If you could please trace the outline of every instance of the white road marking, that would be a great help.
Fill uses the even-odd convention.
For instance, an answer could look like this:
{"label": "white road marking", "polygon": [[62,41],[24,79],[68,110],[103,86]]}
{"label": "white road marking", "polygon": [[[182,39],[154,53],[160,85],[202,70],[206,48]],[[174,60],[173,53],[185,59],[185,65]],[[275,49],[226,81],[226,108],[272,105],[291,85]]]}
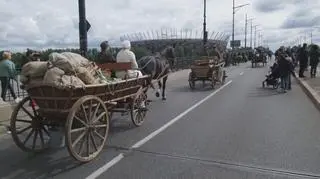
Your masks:
{"label": "white road marking", "polygon": [[124,158],[124,154],[122,153],[120,153],[120,154],[107,163],[103,166],[97,170],[87,177],[85,178],[88,179],[94,179],[98,177],[105,172],[110,168],[117,163],[122,159]]}
{"label": "white road marking", "polygon": [[240,75],[241,76],[245,73],[243,72],[241,72]]}
{"label": "white road marking", "polygon": [[[217,89],[206,97],[189,108],[174,118],[158,129],[139,141],[131,147],[131,149],[135,149],[140,147],[153,138],[159,134],[172,125],[183,117],[190,112],[209,99],[213,96],[215,95],[224,88],[232,83],[232,80],[229,81],[219,88]],[[124,158],[124,154],[122,153],[120,153],[120,154],[104,165],[87,177],[85,178],[88,179],[95,179],[105,172]]]}
{"label": "white road marking", "polygon": [[130,148],[134,148],[133,149],[141,147],[144,144],[153,138],[160,133],[173,124],[179,120],[184,116],[206,101],[216,94],[224,88],[230,84],[231,84],[232,80],[231,80],[225,84],[206,97],[189,108],[185,111],[180,114],[171,120],[160,128],[153,132],[143,139],[139,141]]}

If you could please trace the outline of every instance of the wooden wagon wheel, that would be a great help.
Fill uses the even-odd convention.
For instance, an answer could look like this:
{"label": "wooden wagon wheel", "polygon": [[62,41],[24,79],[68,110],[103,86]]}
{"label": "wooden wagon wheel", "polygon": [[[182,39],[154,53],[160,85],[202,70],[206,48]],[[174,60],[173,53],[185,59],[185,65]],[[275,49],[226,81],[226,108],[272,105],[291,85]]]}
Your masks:
{"label": "wooden wagon wheel", "polygon": [[92,160],[99,155],[103,148],[107,138],[109,130],[109,117],[107,108],[103,101],[99,98],[95,96],[90,95],[80,98],[72,107],[67,118],[66,127],[66,140],[69,153],[77,160],[81,162],[88,162]]}
{"label": "wooden wagon wheel", "polygon": [[192,90],[195,89],[195,81],[193,72],[190,72],[189,75],[189,80],[188,78],[189,84],[189,85]]}
{"label": "wooden wagon wheel", "polygon": [[146,94],[142,91],[140,92],[138,92],[131,104],[131,108],[130,112],[131,116],[131,119],[134,125],[138,127],[142,125],[145,119],[147,112],[146,104],[147,100],[147,98]]}
{"label": "wooden wagon wheel", "polygon": [[30,97],[26,97],[17,105],[12,113],[10,124],[10,128],[12,137],[17,146],[24,151],[29,152],[41,152],[49,147],[50,135],[47,126],[44,124],[45,120],[39,113],[37,107],[34,105],[32,105],[32,101]]}

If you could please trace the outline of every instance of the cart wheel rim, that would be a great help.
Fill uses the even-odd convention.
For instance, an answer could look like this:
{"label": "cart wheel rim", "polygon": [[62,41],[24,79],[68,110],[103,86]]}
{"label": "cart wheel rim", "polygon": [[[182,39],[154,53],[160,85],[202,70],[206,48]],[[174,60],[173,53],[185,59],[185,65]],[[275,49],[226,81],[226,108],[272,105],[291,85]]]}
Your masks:
{"label": "cart wheel rim", "polygon": [[131,118],[134,125],[138,127],[142,125],[145,120],[147,112],[146,105],[147,97],[145,93],[139,93],[133,101],[131,105]]}
{"label": "cart wheel rim", "polygon": [[109,114],[107,109],[103,101],[99,98],[95,96],[84,96],[77,101],[72,107],[69,113],[66,124],[66,133],[67,145],[69,153],[77,160],[83,162],[87,162],[92,160],[100,154],[105,144],[108,135],[109,129]]}
{"label": "cart wheel rim", "polygon": [[[44,123],[45,119],[40,116],[36,107],[37,106],[32,105],[32,101],[30,97],[26,97],[20,102],[18,104],[15,108],[12,114],[10,122],[10,129],[12,137],[17,146],[24,151],[29,152],[41,152],[49,147],[50,138],[50,134],[48,128]],[[18,116],[23,112],[26,114],[24,115]]]}

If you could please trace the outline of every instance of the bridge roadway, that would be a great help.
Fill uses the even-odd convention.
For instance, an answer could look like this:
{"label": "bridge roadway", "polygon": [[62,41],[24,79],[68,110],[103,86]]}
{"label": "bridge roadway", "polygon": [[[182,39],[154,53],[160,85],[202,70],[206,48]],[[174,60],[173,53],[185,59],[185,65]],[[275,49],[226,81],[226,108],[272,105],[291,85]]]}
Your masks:
{"label": "bridge roadway", "polygon": [[144,125],[137,129],[127,120],[117,120],[113,122],[107,146],[101,155],[94,161],[87,164],[80,165],[69,156],[65,148],[53,149],[44,154],[34,156],[20,151],[13,143],[9,135],[1,137],[0,154],[0,178],[10,179],[37,178],[100,178],[116,179],[125,178],[143,179],[162,178],[178,178],[261,179],[320,178],[320,114],[293,79],[293,90],[285,94],[280,94],[272,90],[261,88],[261,83],[268,68],[250,68],[250,64],[243,64],[238,67],[227,68],[229,77],[225,86],[214,91],[200,88],[194,91],[190,91],[187,83],[188,71],[181,71],[171,76],[168,85],[168,92],[167,101],[156,100],[151,104],[150,111]]}

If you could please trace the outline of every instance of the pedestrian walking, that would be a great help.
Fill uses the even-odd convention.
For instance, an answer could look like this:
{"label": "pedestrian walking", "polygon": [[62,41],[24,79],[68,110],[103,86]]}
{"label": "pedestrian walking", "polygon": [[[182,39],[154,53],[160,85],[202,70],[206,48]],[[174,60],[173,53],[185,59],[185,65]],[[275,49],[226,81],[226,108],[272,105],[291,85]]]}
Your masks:
{"label": "pedestrian walking", "polygon": [[319,46],[314,44],[313,46],[312,44],[309,55],[310,59],[310,67],[311,65],[310,76],[311,78],[315,78],[316,76],[317,71],[317,67],[319,63],[320,54],[319,47]]}
{"label": "pedestrian walking", "polygon": [[308,58],[307,45],[308,44],[304,43],[302,49],[301,47],[298,53],[299,67],[300,68],[299,71],[299,77],[301,78],[305,78],[304,73],[308,65]]}
{"label": "pedestrian walking", "polygon": [[17,103],[21,101],[21,99],[17,97],[11,84],[10,85],[10,80],[13,79],[17,81],[16,74],[15,64],[11,61],[11,53],[7,51],[3,52],[2,58],[0,62],[0,72],[1,90],[1,97],[3,101],[6,101],[6,96],[8,88],[12,96]]}

